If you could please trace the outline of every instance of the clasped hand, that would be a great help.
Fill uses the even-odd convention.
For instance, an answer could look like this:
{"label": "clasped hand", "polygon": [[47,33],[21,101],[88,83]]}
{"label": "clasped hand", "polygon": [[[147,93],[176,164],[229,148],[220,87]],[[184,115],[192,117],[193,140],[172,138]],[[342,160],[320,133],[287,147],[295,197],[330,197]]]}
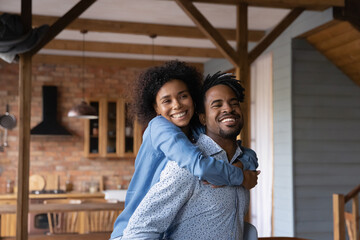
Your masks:
{"label": "clasped hand", "polygon": [[[258,177],[258,175],[262,172],[259,170],[243,170],[243,181],[242,186],[249,190],[256,186],[257,185]],[[233,165],[239,168],[243,169],[243,164],[239,161],[233,164]],[[211,187],[214,188],[218,188],[223,186],[219,186],[213,185],[211,183]],[[204,184],[210,184],[210,183],[206,181],[203,181]]]}

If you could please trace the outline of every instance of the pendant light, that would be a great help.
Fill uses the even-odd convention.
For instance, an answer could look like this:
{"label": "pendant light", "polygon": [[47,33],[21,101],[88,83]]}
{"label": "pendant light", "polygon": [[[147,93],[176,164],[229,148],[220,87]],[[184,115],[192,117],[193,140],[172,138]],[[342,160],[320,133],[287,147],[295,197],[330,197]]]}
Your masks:
{"label": "pendant light", "polygon": [[156,34],[152,34],[148,36],[152,39],[152,61],[154,64],[154,60],[155,50],[154,41],[157,36]]}
{"label": "pendant light", "polygon": [[84,97],[85,81],[84,77],[85,67],[85,63],[84,65],[85,59],[85,35],[87,32],[87,30],[83,30],[79,31],[83,34],[82,49],[82,90],[83,99],[80,104],[76,105],[72,108],[70,110],[68,113],[68,117],[78,118],[83,119],[97,119],[98,117],[96,109],[88,104],[84,101]]}

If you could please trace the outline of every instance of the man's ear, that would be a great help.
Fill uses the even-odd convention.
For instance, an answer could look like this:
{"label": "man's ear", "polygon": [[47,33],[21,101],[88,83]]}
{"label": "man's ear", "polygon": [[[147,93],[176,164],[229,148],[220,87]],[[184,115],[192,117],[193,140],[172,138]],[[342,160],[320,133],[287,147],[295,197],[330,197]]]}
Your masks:
{"label": "man's ear", "polygon": [[206,125],[206,121],[205,114],[203,113],[199,113],[199,120],[201,124],[205,126]]}

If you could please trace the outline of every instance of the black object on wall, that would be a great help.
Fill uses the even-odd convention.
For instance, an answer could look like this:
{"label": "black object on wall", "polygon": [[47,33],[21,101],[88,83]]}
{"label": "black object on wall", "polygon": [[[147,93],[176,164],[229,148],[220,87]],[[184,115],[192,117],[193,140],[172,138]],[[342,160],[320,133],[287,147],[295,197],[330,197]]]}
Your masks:
{"label": "black object on wall", "polygon": [[42,86],[43,108],[43,121],[41,122],[31,130],[31,135],[71,135],[71,133],[67,130],[60,124],[58,123],[57,118],[57,86]]}

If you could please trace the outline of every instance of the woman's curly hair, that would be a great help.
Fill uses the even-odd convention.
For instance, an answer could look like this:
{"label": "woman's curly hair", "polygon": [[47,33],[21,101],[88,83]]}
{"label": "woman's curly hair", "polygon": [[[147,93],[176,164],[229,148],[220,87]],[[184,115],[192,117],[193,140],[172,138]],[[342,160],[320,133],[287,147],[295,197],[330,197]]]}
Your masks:
{"label": "woman's curly hair", "polygon": [[146,125],[153,118],[157,115],[154,106],[156,99],[156,95],[163,85],[173,79],[177,79],[183,81],[187,86],[195,106],[199,106],[200,96],[200,91],[202,80],[202,75],[196,68],[178,60],[173,60],[167,62],[160,66],[151,67],[141,74],[134,85],[133,104],[134,111],[140,123]]}

